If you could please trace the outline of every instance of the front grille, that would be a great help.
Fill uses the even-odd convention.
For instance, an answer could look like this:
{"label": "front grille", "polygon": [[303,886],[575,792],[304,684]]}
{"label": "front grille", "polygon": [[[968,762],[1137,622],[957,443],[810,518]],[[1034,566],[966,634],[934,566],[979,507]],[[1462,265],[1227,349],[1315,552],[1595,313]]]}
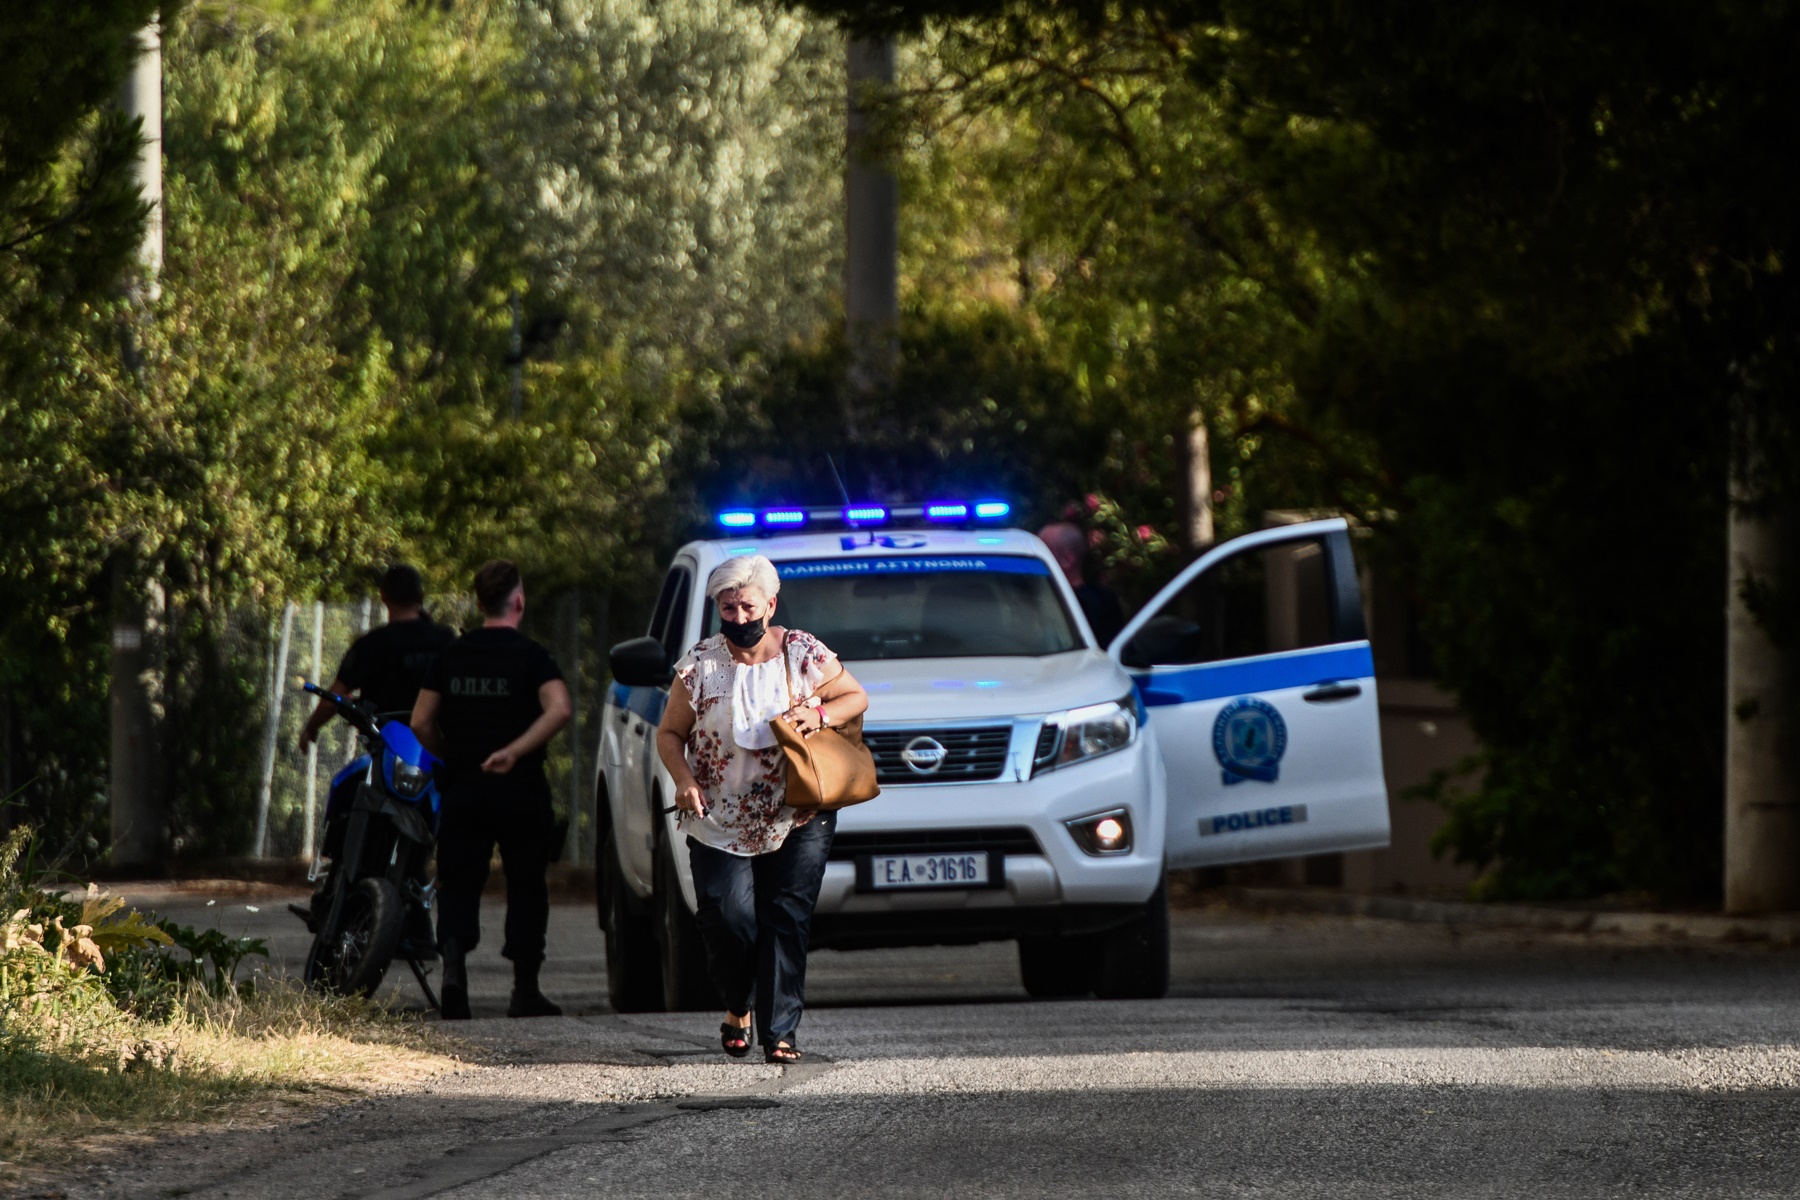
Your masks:
{"label": "front grille", "polygon": [[998,855],[1042,855],[1042,849],[1031,829],[1023,827],[977,827],[968,829],[840,832],[834,836],[829,858],[839,861],[850,860],[867,855],[955,853],[986,850]]}
{"label": "front grille", "polygon": [[1059,743],[1060,726],[1047,722],[1042,728],[1034,751],[1033,772],[1045,769],[1054,763]]}
{"label": "front grille", "polygon": [[[1005,767],[1012,731],[1008,725],[977,728],[886,730],[864,732],[864,740],[875,760],[879,783],[885,786],[929,782],[977,782],[998,778]],[[943,747],[943,762],[934,772],[919,772],[908,766],[901,756],[907,747],[922,739],[930,739]]]}

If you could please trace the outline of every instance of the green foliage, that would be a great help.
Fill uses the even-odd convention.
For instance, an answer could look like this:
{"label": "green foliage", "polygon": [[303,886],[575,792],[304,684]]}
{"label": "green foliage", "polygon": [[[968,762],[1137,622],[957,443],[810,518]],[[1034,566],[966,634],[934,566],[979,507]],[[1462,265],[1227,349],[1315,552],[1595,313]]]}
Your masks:
{"label": "green foliage", "polygon": [[[0,247],[0,336],[25,323],[54,322],[64,305],[94,298],[115,288],[135,246],[144,213],[129,172],[139,135],[111,105],[135,58],[133,38],[166,4],[161,0],[100,0],[73,6],[48,0],[18,0],[9,5],[0,50],[7,67],[0,81]],[[0,373],[12,361],[0,356]]]}
{"label": "green foliage", "polygon": [[[672,531],[663,496],[684,406],[716,396],[741,344],[777,342],[812,328],[828,306],[837,240],[832,180],[842,112],[822,102],[841,69],[828,29],[780,8],[723,2],[416,5],[394,0],[337,5],[199,5],[165,21],[166,258],[160,299],[133,327],[136,368],[120,361],[125,312],[94,288],[70,290],[54,321],[0,330],[1,517],[15,533],[0,550],[0,690],[11,702],[10,768],[31,782],[29,811],[60,843],[96,851],[104,837],[109,562],[131,563],[128,590],[158,598],[153,693],[161,715],[173,835],[193,854],[241,853],[249,830],[264,620],[287,598],[365,592],[373,569],[393,556],[420,560],[442,585],[498,552],[525,559],[535,587],[635,578]],[[513,294],[523,307],[522,418],[511,417],[508,344]],[[90,78],[119,56],[69,60],[68,95],[101,95]],[[88,153],[105,121],[68,124],[61,163]],[[133,228],[114,229],[110,265],[87,273],[115,278]],[[57,33],[41,20],[20,29],[52,58]],[[115,3],[113,20],[149,10]]]}
{"label": "green foliage", "polygon": [[246,957],[269,957],[265,940],[229,936],[216,929],[198,931],[161,918],[151,926],[166,937],[165,945],[185,953],[185,959],[164,948],[140,947],[109,958],[103,980],[111,997],[123,1010],[144,1020],[166,1022],[173,1017],[186,996],[196,989],[213,998],[223,999],[240,991],[235,973]]}
{"label": "green foliage", "polygon": [[[1782,53],[1800,19],[1785,7],[1650,8],[1625,19],[1609,8],[1263,2],[1021,5],[1000,0],[901,5],[823,0],[809,6],[867,28],[920,32],[947,45],[946,62],[1008,114],[1006,82],[1049,66],[1063,96],[1097,96],[1092,127],[1068,132],[1087,163],[1130,162],[1148,111],[1168,112],[1169,161],[1152,152],[1097,190],[1107,203],[1138,197],[1129,228],[1059,219],[1090,239],[1098,266],[1142,231],[1168,275],[1238,284],[1239,306],[1192,302],[1192,339],[1248,319],[1262,340],[1232,334],[1222,358],[1272,373],[1282,397],[1237,429],[1288,443],[1238,482],[1272,508],[1327,502],[1365,516],[1423,608],[1443,680],[1458,693],[1486,747],[1484,781],[1471,792],[1452,789],[1446,849],[1490,867],[1489,893],[1549,897],[1629,887],[1692,899],[1718,886],[1724,483],[1729,474],[1765,509],[1792,503],[1800,483],[1792,277],[1800,164],[1784,126],[1800,85]],[[1223,230],[1254,219],[1286,259],[1242,253],[1258,239],[1194,239],[1160,217],[1207,193],[1211,176],[1229,177]],[[1077,205],[1091,194],[1062,153],[1027,160]],[[1777,641],[1792,640],[1791,580],[1759,596]],[[1122,82],[1101,70],[1120,32],[1149,50]],[[1067,122],[1048,94],[1026,115],[1047,130]],[[1169,384],[1209,376],[1203,361],[1175,360]],[[1186,79],[1145,67],[1161,47]],[[1211,105],[1169,106],[1182,87]],[[996,47],[966,69],[967,45]],[[1750,430],[1734,453],[1727,429]]]}

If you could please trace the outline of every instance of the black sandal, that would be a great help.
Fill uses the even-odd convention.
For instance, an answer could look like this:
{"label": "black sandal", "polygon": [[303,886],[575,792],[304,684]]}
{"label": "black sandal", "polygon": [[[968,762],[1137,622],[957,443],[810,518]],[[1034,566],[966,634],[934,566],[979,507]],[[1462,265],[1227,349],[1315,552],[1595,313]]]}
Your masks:
{"label": "black sandal", "polygon": [[764,1050],[766,1063],[787,1065],[798,1063],[803,1056],[801,1052],[786,1039],[781,1039],[772,1045],[765,1045]]}
{"label": "black sandal", "polygon": [[734,1058],[744,1058],[751,1052],[751,1025],[739,1026],[724,1022],[720,1026],[722,1048],[727,1055]]}

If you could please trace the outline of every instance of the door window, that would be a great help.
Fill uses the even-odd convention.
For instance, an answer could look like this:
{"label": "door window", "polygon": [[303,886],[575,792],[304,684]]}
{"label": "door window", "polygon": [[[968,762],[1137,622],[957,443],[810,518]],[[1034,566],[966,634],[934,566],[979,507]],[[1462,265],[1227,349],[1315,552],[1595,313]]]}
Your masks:
{"label": "door window", "polygon": [[661,589],[647,635],[662,643],[671,664],[678,660],[688,647],[685,642],[687,610],[691,593],[691,572],[684,566],[676,566],[670,570]]}
{"label": "door window", "polygon": [[677,662],[689,648],[687,640],[688,612],[692,588],[691,574],[684,568],[677,568],[673,575],[675,587],[664,630],[659,635],[667,652],[670,663]]}
{"label": "door window", "polygon": [[667,626],[669,614],[677,587],[686,573],[682,567],[673,567],[666,576],[658,597],[646,635],[662,641]]}
{"label": "door window", "polygon": [[1323,538],[1303,538],[1250,548],[1222,560],[1189,581],[1136,634],[1120,654],[1122,663],[1134,667],[1195,664],[1252,657],[1338,642],[1329,550]]}

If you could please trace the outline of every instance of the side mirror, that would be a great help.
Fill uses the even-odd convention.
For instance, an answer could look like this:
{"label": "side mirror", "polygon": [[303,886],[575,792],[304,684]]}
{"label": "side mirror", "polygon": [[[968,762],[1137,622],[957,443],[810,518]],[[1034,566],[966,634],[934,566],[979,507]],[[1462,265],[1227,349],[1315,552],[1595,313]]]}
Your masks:
{"label": "side mirror", "polygon": [[628,687],[665,687],[673,680],[673,673],[665,647],[658,639],[646,636],[629,640],[615,645],[609,653],[609,664],[612,676],[615,681]]}
{"label": "side mirror", "polygon": [[1119,658],[1121,665],[1127,668],[1147,669],[1155,665],[1137,638],[1133,638],[1130,642],[1120,649]]}

